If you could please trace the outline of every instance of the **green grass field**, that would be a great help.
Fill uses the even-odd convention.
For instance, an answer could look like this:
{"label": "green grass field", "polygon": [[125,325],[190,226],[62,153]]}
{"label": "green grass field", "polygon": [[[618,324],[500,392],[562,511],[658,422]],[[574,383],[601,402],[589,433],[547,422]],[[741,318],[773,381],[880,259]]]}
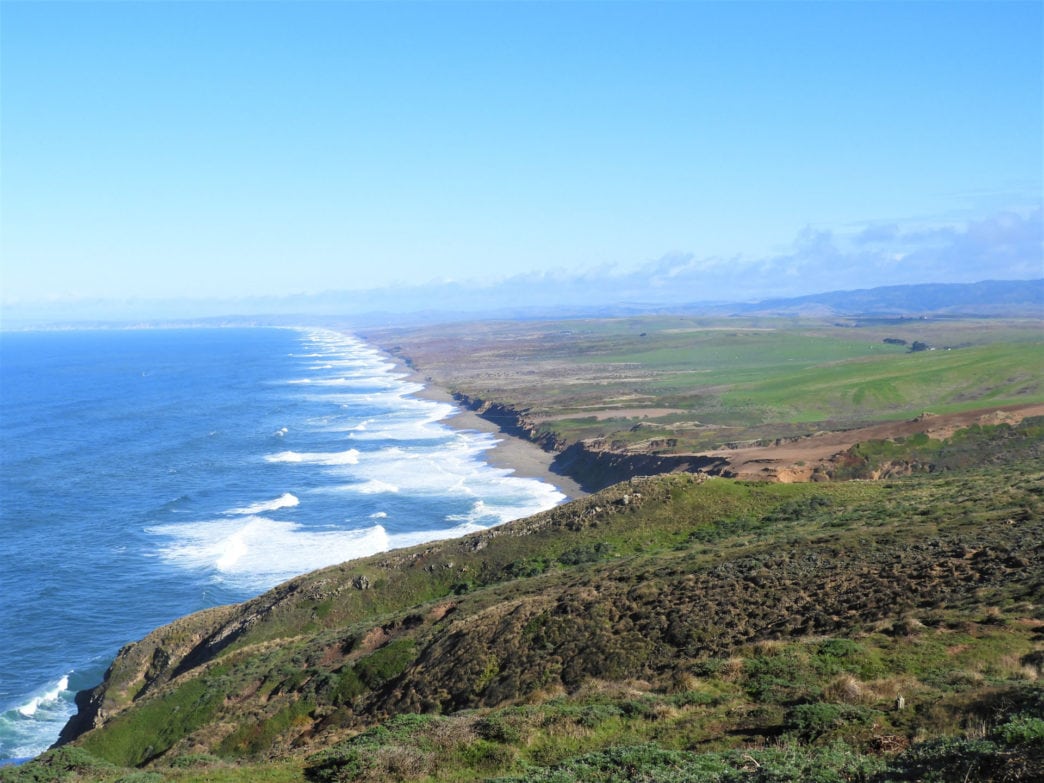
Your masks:
{"label": "green grass field", "polygon": [[[838,323],[803,319],[708,319],[654,317],[626,319],[499,323],[374,332],[367,337],[405,357],[435,383],[473,398],[498,401],[526,412],[544,430],[567,442],[596,437],[621,444],[674,440],[673,451],[710,449],[729,441],[786,436],[916,416],[923,412],[948,413],[1002,405],[1044,401],[1044,323],[1030,320],[972,319],[903,319]],[[909,352],[914,341],[936,349]],[[887,343],[885,339],[904,340],[906,345]]]}

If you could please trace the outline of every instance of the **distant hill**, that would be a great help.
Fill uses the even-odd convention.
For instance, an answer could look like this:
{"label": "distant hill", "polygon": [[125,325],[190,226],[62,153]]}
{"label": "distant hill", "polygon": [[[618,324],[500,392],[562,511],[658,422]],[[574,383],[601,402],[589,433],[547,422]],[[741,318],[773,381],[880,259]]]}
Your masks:
{"label": "distant hill", "polygon": [[1012,281],[985,281],[968,284],[927,284],[890,286],[849,291],[836,291],[791,298],[772,299],[750,304],[725,308],[732,314],[774,314],[912,316],[935,315],[1031,317],[1044,317],[1044,279]]}
{"label": "distant hill", "polygon": [[[916,317],[927,315],[1007,317],[1044,317],[1044,279],[982,282],[967,284],[922,284],[890,286],[850,291],[832,291],[795,297],[743,302],[722,294],[721,286],[702,286],[699,280],[679,277],[670,288],[652,287],[637,274],[622,278],[511,279],[492,284],[437,283],[360,291],[333,291],[277,297],[231,298],[223,300],[132,300],[121,302],[95,300],[72,303],[8,306],[0,314],[1,330],[72,328],[227,326],[333,325],[350,329],[496,320],[535,320],[633,317],[662,314],[713,315],[764,315]],[[688,299],[695,291],[707,291],[707,300]]]}

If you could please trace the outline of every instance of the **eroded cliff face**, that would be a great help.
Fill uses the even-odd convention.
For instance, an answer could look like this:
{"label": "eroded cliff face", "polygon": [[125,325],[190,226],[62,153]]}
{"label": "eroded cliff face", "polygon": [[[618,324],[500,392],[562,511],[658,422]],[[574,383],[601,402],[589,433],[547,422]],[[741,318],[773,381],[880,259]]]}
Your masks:
{"label": "eroded cliff face", "polygon": [[594,440],[575,443],[562,450],[553,460],[552,470],[571,476],[587,491],[594,491],[637,476],[649,476],[670,473],[696,473],[718,476],[730,476],[729,460],[717,457],[694,454],[683,455],[625,452],[603,447],[603,441]]}
{"label": "eroded cliff face", "polygon": [[[617,444],[605,438],[593,438],[571,443],[536,423],[526,411],[504,404],[455,393],[456,401],[499,426],[504,433],[530,440],[555,455],[551,470],[574,479],[585,491],[593,492],[633,477],[673,473],[695,473],[732,478],[787,483],[859,478],[881,479],[934,471],[938,466],[930,458],[902,457],[854,472],[853,467],[858,460],[851,451],[859,444],[875,441],[902,442],[920,433],[939,442],[972,427],[988,427],[1000,424],[1015,428],[1028,419],[1044,416],[1044,405],[1032,403],[938,415],[923,414],[906,421],[893,421],[842,430],[818,432],[806,435],[742,443],[726,443],[716,450],[700,453],[671,453],[676,444],[669,439],[652,440],[639,444]],[[1003,461],[1004,455],[995,455],[993,461]]]}
{"label": "eroded cliff face", "polygon": [[78,711],[62,730],[57,744],[63,744],[92,729],[97,728],[175,678],[182,663],[187,659],[202,652],[204,642],[218,628],[222,628],[236,613],[236,607],[226,606],[202,611],[179,619],[154,631],[140,641],[126,645],[117,654],[100,684],[95,688],[78,692],[75,699]]}
{"label": "eroded cliff face", "polygon": [[657,453],[666,443],[651,443],[642,448],[624,450],[615,448],[604,439],[597,438],[571,443],[552,431],[542,428],[525,412],[506,404],[473,397],[458,392],[453,394],[458,403],[496,425],[506,434],[527,439],[545,450],[556,454],[551,466],[553,472],[573,478],[586,492],[595,492],[617,483],[636,477],[678,472],[729,476],[728,459],[695,454],[678,455]]}
{"label": "eroded cliff face", "polygon": [[454,392],[453,397],[459,404],[495,424],[506,434],[526,439],[538,445],[546,451],[553,452],[559,451],[569,444],[555,433],[542,429],[526,412],[504,403],[473,397],[461,392]]}

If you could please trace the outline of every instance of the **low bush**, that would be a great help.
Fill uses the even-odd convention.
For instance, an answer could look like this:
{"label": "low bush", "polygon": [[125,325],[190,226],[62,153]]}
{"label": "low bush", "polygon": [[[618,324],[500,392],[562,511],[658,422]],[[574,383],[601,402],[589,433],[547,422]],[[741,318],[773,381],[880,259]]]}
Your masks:
{"label": "low bush", "polygon": [[1004,762],[997,745],[987,740],[975,740],[963,738],[946,737],[932,740],[914,745],[899,755],[889,767],[890,779],[906,781],[923,781],[927,783],[942,783],[970,780],[983,781],[992,779],[993,775]]}
{"label": "low bush", "polygon": [[872,722],[874,712],[866,708],[847,704],[834,704],[818,702],[798,705],[789,710],[787,714],[787,724],[794,729],[803,741],[813,742],[843,727],[853,725],[867,725]]}
{"label": "low bush", "polygon": [[997,728],[994,733],[995,737],[1000,741],[1009,746],[1028,745],[1034,745],[1044,748],[1044,719],[1026,714],[1019,714],[1011,718],[1005,723]]}
{"label": "low bush", "polygon": [[372,689],[376,689],[388,681],[401,674],[414,659],[416,655],[415,643],[409,639],[401,639],[390,642],[355,664],[355,671],[359,679],[367,686]]}
{"label": "low bush", "polygon": [[91,778],[105,774],[114,774],[118,769],[115,765],[94,756],[82,748],[71,746],[65,746],[45,752],[30,764],[23,766],[11,766],[0,768],[0,779],[6,783],[54,783],[82,777]]}

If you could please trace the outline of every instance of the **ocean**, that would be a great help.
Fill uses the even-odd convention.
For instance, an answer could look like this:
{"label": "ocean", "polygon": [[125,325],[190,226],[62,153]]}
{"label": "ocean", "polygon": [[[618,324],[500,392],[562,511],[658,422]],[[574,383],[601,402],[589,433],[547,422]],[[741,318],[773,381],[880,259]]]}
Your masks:
{"label": "ocean", "polygon": [[454,406],[415,397],[420,389],[379,352],[352,336],[319,329],[221,328],[0,333],[0,760],[30,757],[49,747],[74,709],[74,692],[97,684],[119,647],[180,616],[208,607],[244,600],[302,572],[391,548],[459,535],[547,509],[565,499],[552,485],[490,466],[483,458],[496,441],[490,434],[447,427]]}

